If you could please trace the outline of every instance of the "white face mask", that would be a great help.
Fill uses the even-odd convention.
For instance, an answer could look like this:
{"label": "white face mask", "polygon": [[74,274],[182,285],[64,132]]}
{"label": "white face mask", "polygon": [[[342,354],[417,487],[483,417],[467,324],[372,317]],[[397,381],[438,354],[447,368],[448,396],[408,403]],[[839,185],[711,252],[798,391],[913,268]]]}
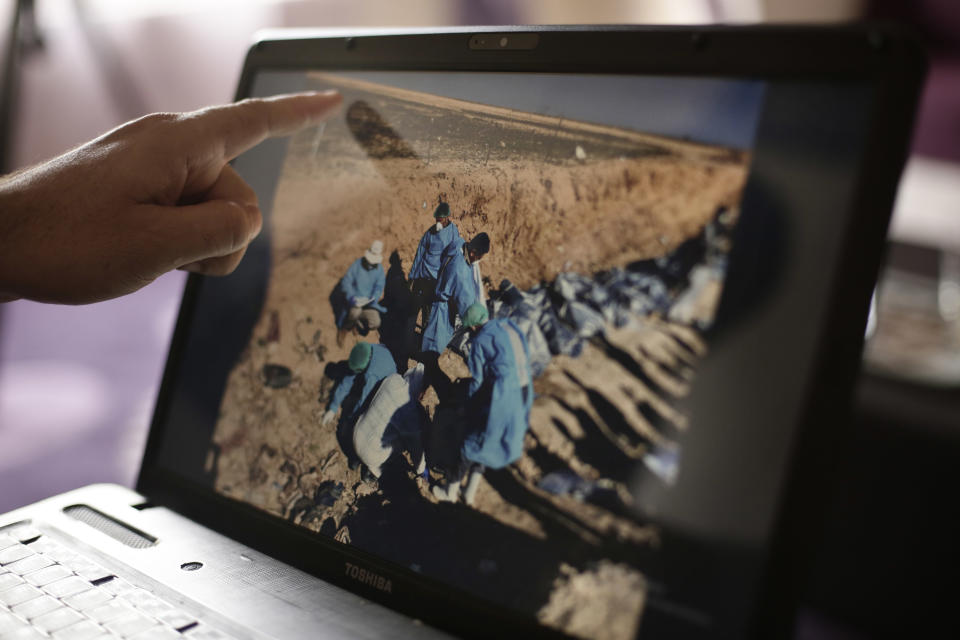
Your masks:
{"label": "white face mask", "polygon": [[442,223],[438,221],[435,226],[436,231],[438,232],[442,230],[444,228],[443,227]]}

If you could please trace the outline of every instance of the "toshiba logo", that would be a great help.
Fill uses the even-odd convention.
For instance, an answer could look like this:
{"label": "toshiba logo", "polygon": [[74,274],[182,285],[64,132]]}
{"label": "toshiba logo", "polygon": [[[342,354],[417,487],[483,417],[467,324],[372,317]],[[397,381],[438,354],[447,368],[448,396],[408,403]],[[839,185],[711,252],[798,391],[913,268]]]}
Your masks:
{"label": "toshiba logo", "polygon": [[345,572],[347,576],[362,583],[388,593],[392,593],[392,585],[391,580],[381,575],[354,565],[346,561],[345,566]]}

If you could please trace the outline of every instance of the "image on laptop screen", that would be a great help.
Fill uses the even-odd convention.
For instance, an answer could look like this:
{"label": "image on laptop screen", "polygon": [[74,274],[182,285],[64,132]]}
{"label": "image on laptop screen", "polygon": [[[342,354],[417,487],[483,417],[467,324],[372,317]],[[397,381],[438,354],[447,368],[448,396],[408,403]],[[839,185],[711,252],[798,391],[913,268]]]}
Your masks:
{"label": "image on laptop screen", "polygon": [[216,492],[529,616],[568,633],[633,638],[651,590],[646,569],[656,558],[664,533],[636,505],[638,478],[670,487],[686,469],[678,437],[698,427],[683,402],[697,382],[698,363],[710,352],[710,332],[723,286],[764,92],[764,83],[722,79],[544,74],[376,72],[289,73],[291,89],[337,89],[345,96],[342,111],[327,123],[290,139],[264,231],[269,242],[269,275],[264,303],[246,346],[230,370],[212,438],[218,455],[207,462]]}

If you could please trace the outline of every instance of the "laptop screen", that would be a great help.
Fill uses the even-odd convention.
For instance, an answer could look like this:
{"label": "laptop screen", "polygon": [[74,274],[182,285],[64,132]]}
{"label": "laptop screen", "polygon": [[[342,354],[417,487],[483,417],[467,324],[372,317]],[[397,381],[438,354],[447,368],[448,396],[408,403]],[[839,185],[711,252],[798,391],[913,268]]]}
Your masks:
{"label": "laptop screen", "polygon": [[[370,560],[346,562],[347,577],[382,591],[394,588],[375,562],[526,616],[547,628],[582,637],[631,638],[642,628],[742,633],[753,604],[813,345],[825,310],[815,295],[790,307],[782,291],[824,287],[840,249],[837,229],[849,200],[871,95],[867,87],[740,78],[481,72],[265,70],[253,77],[252,96],[334,87],[344,95],[343,109],[326,123],[282,141],[269,141],[236,161],[236,169],[258,190],[265,228],[234,275],[220,279],[198,279],[156,461],[160,467],[228,499],[250,506]],[[820,183],[820,192],[797,195],[790,174],[798,170]],[[820,256],[803,264],[792,259],[798,253]]]}

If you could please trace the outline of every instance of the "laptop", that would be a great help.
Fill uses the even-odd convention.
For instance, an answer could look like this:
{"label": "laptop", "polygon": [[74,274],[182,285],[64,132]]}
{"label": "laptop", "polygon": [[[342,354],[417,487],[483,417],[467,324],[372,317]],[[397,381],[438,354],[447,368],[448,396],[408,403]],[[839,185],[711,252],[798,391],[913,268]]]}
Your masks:
{"label": "laptop", "polygon": [[634,27],[469,28],[438,31],[286,31],[267,34],[250,48],[236,97],[336,88],[344,96],[343,110],[319,127],[261,144],[233,164],[258,193],[266,224],[235,273],[223,278],[189,276],[136,490],[111,485],[85,488],[0,516],[0,637],[249,638],[519,636],[606,638],[782,637],[788,634],[830,469],[847,431],[845,408],[857,369],[867,311],[924,66],[916,43],[892,26],[642,28]]}

